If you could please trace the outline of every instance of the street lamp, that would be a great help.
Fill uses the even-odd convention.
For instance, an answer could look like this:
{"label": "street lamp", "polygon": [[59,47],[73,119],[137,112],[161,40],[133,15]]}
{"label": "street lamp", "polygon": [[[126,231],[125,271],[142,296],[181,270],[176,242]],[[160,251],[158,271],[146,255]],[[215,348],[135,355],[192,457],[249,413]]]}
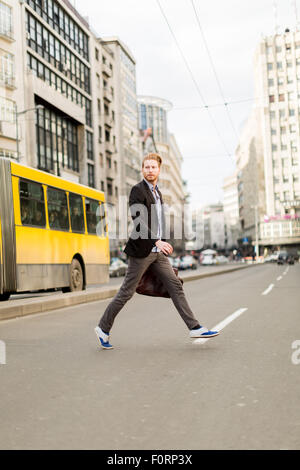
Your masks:
{"label": "street lamp", "polygon": [[17,111],[17,105],[15,105],[15,110],[16,128],[16,133],[17,151],[17,161],[21,160],[20,159],[19,150],[19,136],[18,121],[18,117],[30,111],[41,109],[42,109],[45,107],[41,105],[37,105],[36,107],[24,110],[20,112]]}

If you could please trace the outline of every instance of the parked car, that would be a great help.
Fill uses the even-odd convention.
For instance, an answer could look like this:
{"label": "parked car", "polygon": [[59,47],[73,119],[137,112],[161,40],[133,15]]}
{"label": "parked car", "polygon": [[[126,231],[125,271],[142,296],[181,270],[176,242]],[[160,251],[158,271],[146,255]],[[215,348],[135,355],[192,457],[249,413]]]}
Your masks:
{"label": "parked car", "polygon": [[186,255],[185,257],[184,255],[180,261],[179,268],[180,270],[191,269],[197,269],[198,265],[197,266],[197,261],[190,255]]}
{"label": "parked car", "polygon": [[216,264],[224,264],[229,263],[229,262],[228,258],[222,255],[218,256],[216,256]]}
{"label": "parked car", "polygon": [[126,273],[128,267],[129,266],[120,259],[116,258],[112,258],[111,261],[111,263],[109,267],[109,276],[112,277],[117,277],[124,276]]}
{"label": "parked car", "polygon": [[201,261],[200,261],[202,265],[215,265],[216,263],[216,256],[212,254],[203,254],[201,257]]}
{"label": "parked car", "polygon": [[293,255],[289,255],[287,261],[288,264],[293,265],[294,263],[294,256]]}
{"label": "parked car", "polygon": [[180,260],[181,262],[180,257],[175,257],[177,258],[169,258],[172,259],[172,266],[178,269],[179,269],[180,262]]}
{"label": "parked car", "polygon": [[288,261],[288,257],[289,257],[288,253],[285,251],[280,251],[277,260],[277,264],[282,265]]}

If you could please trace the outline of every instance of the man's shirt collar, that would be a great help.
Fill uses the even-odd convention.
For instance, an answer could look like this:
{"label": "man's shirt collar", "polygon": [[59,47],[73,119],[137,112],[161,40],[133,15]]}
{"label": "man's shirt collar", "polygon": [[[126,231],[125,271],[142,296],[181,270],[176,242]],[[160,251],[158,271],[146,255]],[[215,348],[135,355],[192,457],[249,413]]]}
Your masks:
{"label": "man's shirt collar", "polygon": [[154,185],[153,184],[148,182],[145,178],[143,178],[145,182],[146,182],[152,192],[153,190],[156,189],[154,190],[158,190],[158,186],[157,183],[154,189],[154,187]]}

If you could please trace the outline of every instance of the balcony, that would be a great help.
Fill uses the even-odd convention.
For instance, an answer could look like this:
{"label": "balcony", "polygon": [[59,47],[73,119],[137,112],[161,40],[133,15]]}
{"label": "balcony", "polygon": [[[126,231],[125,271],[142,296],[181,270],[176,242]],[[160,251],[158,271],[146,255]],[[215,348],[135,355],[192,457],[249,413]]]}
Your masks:
{"label": "balcony", "polygon": [[0,74],[0,83],[3,87],[4,86],[9,89],[14,90],[16,89],[16,82],[15,77],[11,76],[7,76],[2,74]]}
{"label": "balcony", "polygon": [[10,30],[0,29],[0,38],[3,39],[4,39],[10,42],[14,42],[14,34],[12,30]]}
{"label": "balcony", "polygon": [[109,77],[113,76],[112,75],[112,71],[110,67],[106,64],[103,64],[102,62],[102,72],[108,76]]}
{"label": "balcony", "polygon": [[108,87],[104,87],[103,92],[103,98],[109,100],[107,101],[112,102],[113,100],[113,94],[109,88]]}
{"label": "balcony", "polygon": [[261,239],[260,244],[268,245],[272,244],[276,245],[285,244],[300,243],[300,220],[281,220],[279,221],[260,223],[260,235]]}
{"label": "balcony", "polygon": [[110,153],[111,154],[117,153],[116,152],[115,144],[114,144],[110,142],[106,142],[105,140],[105,151]]}

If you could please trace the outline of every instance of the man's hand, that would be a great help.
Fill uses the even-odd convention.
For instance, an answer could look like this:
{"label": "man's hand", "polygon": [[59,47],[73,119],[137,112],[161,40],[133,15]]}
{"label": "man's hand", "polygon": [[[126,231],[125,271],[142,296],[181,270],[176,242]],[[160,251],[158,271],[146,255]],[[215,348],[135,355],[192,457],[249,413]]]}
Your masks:
{"label": "man's hand", "polygon": [[171,255],[173,252],[173,247],[168,243],[161,240],[158,240],[155,244],[157,248],[159,248],[163,253],[167,255]]}

